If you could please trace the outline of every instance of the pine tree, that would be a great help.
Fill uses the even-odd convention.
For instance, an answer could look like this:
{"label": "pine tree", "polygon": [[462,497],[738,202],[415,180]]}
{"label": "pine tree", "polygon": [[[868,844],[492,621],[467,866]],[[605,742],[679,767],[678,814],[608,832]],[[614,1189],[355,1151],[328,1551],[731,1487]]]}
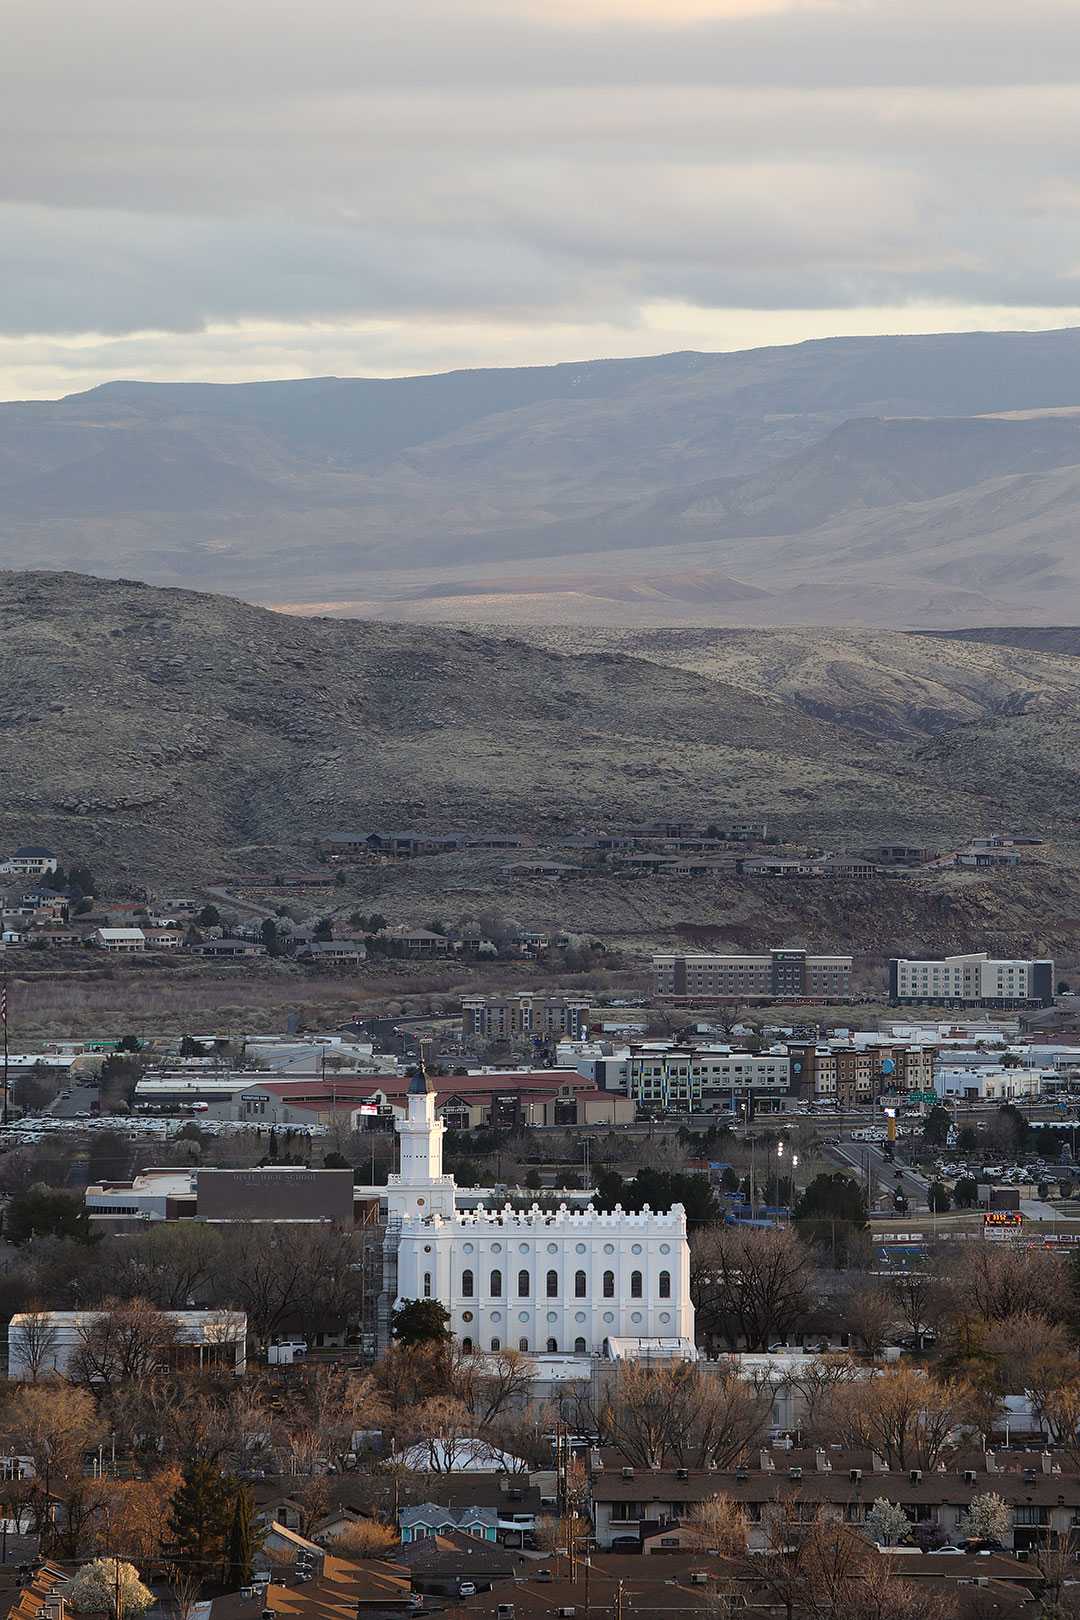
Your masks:
{"label": "pine tree", "polygon": [[252,1582],[255,1548],[253,1516],[254,1504],[250,1487],[238,1486],[233,1499],[232,1515],[227,1540],[224,1580],[227,1590],[236,1591]]}
{"label": "pine tree", "polygon": [[177,1551],[188,1567],[196,1570],[205,1577],[221,1568],[226,1540],[231,1524],[234,1493],[219,1469],[204,1459],[187,1463],[171,1505],[169,1530]]}

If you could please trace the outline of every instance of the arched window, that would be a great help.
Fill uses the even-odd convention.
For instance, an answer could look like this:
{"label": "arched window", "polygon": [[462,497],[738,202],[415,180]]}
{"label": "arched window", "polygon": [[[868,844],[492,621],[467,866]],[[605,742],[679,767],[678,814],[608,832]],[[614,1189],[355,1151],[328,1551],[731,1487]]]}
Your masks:
{"label": "arched window", "polygon": [[466,1336],[461,1340],[462,1351],[465,1353],[471,1353],[473,1349],[473,1342],[471,1337]]}
{"label": "arched window", "polygon": [[519,1339],[519,1351],[523,1352],[527,1352],[529,1348],[529,1341],[527,1337],[524,1336]]}
{"label": "arched window", "polygon": [[493,1297],[501,1297],[502,1293],[502,1274],[501,1269],[493,1269],[490,1274],[490,1295]]}
{"label": "arched window", "polygon": [[671,1273],[667,1270],[662,1270],[659,1274],[659,1297],[663,1299],[670,1299],[671,1295]]}
{"label": "arched window", "polygon": [[430,1272],[425,1272],[423,1279],[423,1298],[430,1299],[432,1295],[432,1277]]}
{"label": "arched window", "polygon": [[474,1294],[474,1277],[472,1269],[466,1269],[462,1271],[461,1280],[461,1293],[464,1298],[472,1298]]}
{"label": "arched window", "polygon": [[558,1296],[558,1272],[554,1268],[547,1271],[546,1282],[546,1294],[548,1298],[553,1298]]}
{"label": "arched window", "polygon": [[529,1297],[531,1290],[531,1282],[529,1270],[523,1269],[518,1272],[518,1297],[525,1298]]}
{"label": "arched window", "polygon": [[585,1270],[577,1270],[575,1274],[575,1297],[584,1299],[587,1295],[587,1276]]}
{"label": "arched window", "polygon": [[586,1340],[582,1337],[578,1337],[575,1341],[574,1347],[575,1353],[582,1354],[586,1353]]}
{"label": "arched window", "polygon": [[643,1292],[643,1282],[641,1270],[634,1270],[631,1275],[631,1297],[635,1299],[641,1299]]}
{"label": "arched window", "polygon": [[557,1353],[558,1348],[557,1339],[549,1337],[547,1340],[546,1348],[548,1353]]}
{"label": "arched window", "polygon": [[491,1351],[499,1351],[501,1348],[501,1341],[498,1337],[491,1339]]}
{"label": "arched window", "polygon": [[603,1277],[602,1290],[604,1298],[613,1298],[615,1294],[615,1275],[613,1271],[609,1270],[604,1272]]}

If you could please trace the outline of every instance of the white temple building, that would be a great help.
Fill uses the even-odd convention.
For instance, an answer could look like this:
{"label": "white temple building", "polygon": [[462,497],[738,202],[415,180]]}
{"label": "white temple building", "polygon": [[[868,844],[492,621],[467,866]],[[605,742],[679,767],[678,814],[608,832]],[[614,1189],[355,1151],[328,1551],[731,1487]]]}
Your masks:
{"label": "white temple building", "polygon": [[694,1310],[691,1300],[685,1211],[680,1204],[663,1213],[560,1207],[458,1209],[454,1180],[442,1172],[443,1125],[435,1118],[435,1094],[423,1069],[410,1084],[407,1117],[395,1125],[400,1137],[400,1171],[388,1180],[384,1286],[390,1302],[431,1298],[443,1303],[462,1349],[481,1352],[511,1348],[535,1354],[605,1354],[610,1340],[636,1341],[645,1356],[653,1343],[668,1356],[673,1340],[694,1355]]}

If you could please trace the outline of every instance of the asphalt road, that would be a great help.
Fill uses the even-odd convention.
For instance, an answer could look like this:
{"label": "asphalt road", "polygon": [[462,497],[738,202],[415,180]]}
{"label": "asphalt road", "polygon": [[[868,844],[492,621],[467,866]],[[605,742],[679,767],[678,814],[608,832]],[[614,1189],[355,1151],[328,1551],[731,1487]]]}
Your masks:
{"label": "asphalt road", "polygon": [[70,1077],[65,1088],[70,1090],[70,1097],[58,1097],[44,1112],[59,1118],[74,1118],[81,1112],[90,1113],[93,1104],[98,1099],[98,1088],[96,1084],[86,1083]]}
{"label": "asphalt road", "polygon": [[826,1149],[827,1154],[855,1173],[865,1186],[868,1166],[873,1195],[882,1189],[891,1194],[901,1187],[907,1197],[911,1211],[927,1208],[928,1179],[924,1176],[888,1160],[878,1145],[850,1140],[846,1136],[840,1146]]}

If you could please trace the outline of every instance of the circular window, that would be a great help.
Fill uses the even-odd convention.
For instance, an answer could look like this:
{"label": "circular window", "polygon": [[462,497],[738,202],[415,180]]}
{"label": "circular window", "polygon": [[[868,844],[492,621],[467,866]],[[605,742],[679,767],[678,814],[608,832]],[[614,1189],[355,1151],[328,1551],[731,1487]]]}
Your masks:
{"label": "circular window", "polygon": [[614,1320],[614,1313],[610,1312],[605,1312],[603,1316],[603,1320],[605,1324],[611,1324]]}
{"label": "circular window", "polygon": [[519,1246],[519,1253],[526,1255],[530,1252],[530,1245],[526,1243],[521,1243]]}
{"label": "circular window", "polygon": [[497,1253],[501,1252],[502,1246],[500,1242],[494,1242],[491,1246],[491,1250],[493,1253]]}
{"label": "circular window", "polygon": [[632,1323],[640,1323],[642,1319],[642,1312],[633,1312],[631,1316]]}
{"label": "circular window", "polygon": [[604,1244],[604,1253],[609,1255],[614,1253],[614,1245],[610,1243]]}
{"label": "circular window", "polygon": [[559,1247],[556,1243],[549,1243],[547,1246],[547,1252],[550,1254],[557,1254]]}
{"label": "circular window", "polygon": [[664,1243],[660,1245],[659,1253],[667,1255],[670,1251],[670,1244]]}
{"label": "circular window", "polygon": [[467,1254],[473,1253],[474,1245],[470,1242],[466,1242],[463,1246],[463,1252]]}
{"label": "circular window", "polygon": [[669,1324],[671,1319],[669,1313],[665,1312],[660,1314],[659,1321],[664,1324]]}
{"label": "circular window", "polygon": [[555,1323],[558,1319],[558,1313],[553,1311],[547,1313],[547,1319],[549,1323]]}
{"label": "circular window", "polygon": [[470,1324],[473,1320],[473,1313],[470,1311],[466,1311],[462,1313],[462,1320]]}
{"label": "circular window", "polygon": [[430,1254],[432,1251],[432,1245],[424,1245],[424,1252]]}
{"label": "circular window", "polygon": [[496,1310],[491,1312],[491,1319],[494,1323],[502,1320],[502,1313]]}
{"label": "circular window", "polygon": [[527,1324],[530,1318],[530,1313],[526,1311],[519,1312],[519,1322]]}
{"label": "circular window", "polygon": [[581,1254],[586,1253],[587,1246],[583,1243],[579,1242],[576,1246],[576,1253]]}
{"label": "circular window", "polygon": [[587,1319],[586,1313],[581,1311],[575,1312],[575,1322],[580,1323],[584,1323]]}
{"label": "circular window", "polygon": [[642,1246],[639,1244],[633,1244],[631,1252],[635,1255],[640,1255],[642,1251]]}

